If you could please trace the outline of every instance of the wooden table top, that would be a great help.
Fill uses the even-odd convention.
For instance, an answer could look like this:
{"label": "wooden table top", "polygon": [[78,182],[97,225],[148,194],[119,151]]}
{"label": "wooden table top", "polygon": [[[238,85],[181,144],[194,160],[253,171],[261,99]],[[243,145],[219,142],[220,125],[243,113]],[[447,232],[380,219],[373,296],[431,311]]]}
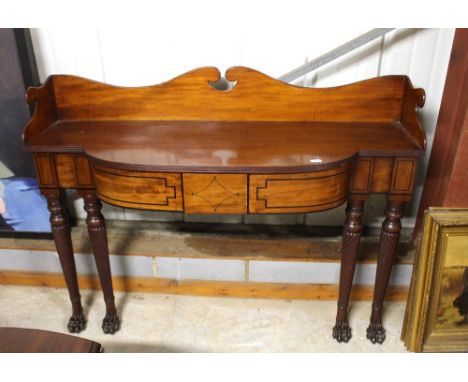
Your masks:
{"label": "wooden table top", "polygon": [[420,156],[423,152],[407,133],[400,122],[367,123],[327,122],[277,122],[256,121],[246,122],[224,121],[133,121],[58,121],[31,140],[26,146],[29,151],[40,152],[84,152],[96,161],[131,170],[190,172],[244,172],[251,173],[296,172],[321,169],[356,155],[393,156]]}
{"label": "wooden table top", "polygon": [[17,328],[0,328],[0,352],[5,353],[93,353],[101,351],[101,345],[95,342],[82,338],[70,335],[42,330]]}

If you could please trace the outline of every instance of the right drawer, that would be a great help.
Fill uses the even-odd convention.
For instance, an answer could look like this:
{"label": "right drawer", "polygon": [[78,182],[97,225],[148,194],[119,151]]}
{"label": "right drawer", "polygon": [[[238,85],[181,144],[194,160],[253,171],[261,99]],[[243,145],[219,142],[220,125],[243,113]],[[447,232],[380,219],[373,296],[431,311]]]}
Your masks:
{"label": "right drawer", "polygon": [[341,205],[346,199],[350,176],[350,165],[346,165],[324,171],[290,174],[262,174],[249,176],[249,213],[282,213],[309,212],[326,210]]}

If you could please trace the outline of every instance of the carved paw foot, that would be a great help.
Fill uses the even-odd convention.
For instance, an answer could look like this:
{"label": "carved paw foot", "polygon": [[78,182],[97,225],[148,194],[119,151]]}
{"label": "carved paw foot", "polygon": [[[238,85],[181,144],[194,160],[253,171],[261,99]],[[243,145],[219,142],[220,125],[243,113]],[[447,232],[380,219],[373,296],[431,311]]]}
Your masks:
{"label": "carved paw foot", "polygon": [[385,338],[385,330],[382,325],[381,323],[371,323],[367,329],[367,339],[369,339],[373,344],[377,343],[381,344],[384,342]]}
{"label": "carved paw foot", "polygon": [[69,332],[72,333],[78,333],[85,329],[86,327],[86,320],[83,314],[73,314],[70,318],[67,327]]}
{"label": "carved paw foot", "polygon": [[333,338],[337,340],[339,343],[343,342],[347,343],[350,339],[352,337],[351,334],[351,328],[350,328],[348,323],[346,322],[337,322],[333,328]]}
{"label": "carved paw foot", "polygon": [[107,334],[113,334],[119,330],[120,328],[120,322],[119,317],[115,314],[111,314],[113,315],[105,315],[107,316],[103,319],[102,328],[104,333]]}

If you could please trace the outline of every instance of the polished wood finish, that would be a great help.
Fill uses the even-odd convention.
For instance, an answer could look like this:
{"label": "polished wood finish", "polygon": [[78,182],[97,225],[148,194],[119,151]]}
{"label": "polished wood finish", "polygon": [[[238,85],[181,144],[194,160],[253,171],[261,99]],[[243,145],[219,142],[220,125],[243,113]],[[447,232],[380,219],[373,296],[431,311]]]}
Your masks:
{"label": "polished wood finish", "polygon": [[68,330],[73,333],[79,332],[85,329],[86,325],[86,321],[83,312],[79,291],[76,268],[72,243],[70,226],[64,196],[63,190],[48,190],[41,190],[47,199],[53,237],[56,245],[56,249],[58,254],[67,285],[72,306],[72,315],[69,320],[68,325]]}
{"label": "polished wood finish", "polygon": [[439,113],[428,167],[414,232],[414,239],[416,239],[421,230],[425,211],[430,207],[468,207],[468,178],[465,173],[468,166],[468,51],[468,28],[457,28],[455,34]]}
{"label": "polished wood finish", "polygon": [[[394,158],[386,158],[388,157],[378,158],[372,158],[372,177],[370,185],[370,192],[377,193],[384,193],[390,191],[390,183],[392,178],[392,174],[394,166]],[[353,189],[353,193],[358,191]]]}
{"label": "polished wood finish", "polygon": [[65,188],[75,188],[77,183],[75,178],[75,174],[82,173],[75,170],[75,158],[73,155],[63,154],[58,154],[54,156],[56,170],[57,182],[60,187]]}
{"label": "polished wood finish", "polygon": [[388,205],[385,213],[386,217],[382,225],[382,228],[375,282],[374,296],[372,306],[372,310],[369,327],[367,329],[367,338],[373,343],[377,343],[382,344],[385,339],[385,330],[382,325],[382,317],[383,303],[390,276],[395,255],[395,250],[400,236],[401,224],[400,220],[403,214],[403,209],[404,203],[400,199],[389,196],[388,201]]}
{"label": "polished wood finish", "polygon": [[3,353],[97,353],[101,352],[101,345],[95,342],[74,336],[42,330],[18,328],[0,328],[0,352]]}
{"label": "polished wood finish", "polygon": [[[91,235],[106,300],[109,315],[118,319],[114,310],[111,279],[107,258],[107,242],[99,200],[123,207],[197,213],[236,214],[251,213],[289,213],[321,211],[335,207],[349,200],[344,245],[346,256],[340,307],[347,305],[357,250],[356,227],[360,227],[361,202],[371,193],[391,193],[393,202],[405,202],[411,196],[417,158],[423,154],[426,142],[424,130],[417,118],[416,108],[424,105],[424,90],[414,88],[406,76],[386,76],[334,88],[314,89],[288,85],[249,68],[233,67],[226,72],[226,78],[232,82],[232,88],[221,91],[212,86],[221,76],[216,68],[206,67],[191,71],[163,84],[137,88],[111,86],[73,76],[51,76],[42,87],[28,89],[28,102],[36,104],[35,114],[24,130],[23,139],[26,149],[34,153],[38,178],[43,189],[77,188],[84,195]],[[378,293],[388,281],[384,268],[379,285]],[[340,319],[344,324],[347,318],[341,314]]]}
{"label": "polished wood finish", "polygon": [[53,188],[57,188],[58,184],[53,155],[45,154],[34,154],[34,160],[38,181],[41,187],[44,188],[48,187]]}
{"label": "polished wood finish", "polygon": [[307,121],[303,122],[267,121],[93,121],[70,121],[64,120],[54,124],[41,134],[33,138],[26,148],[35,152],[55,152],[84,153],[91,161],[107,166],[136,171],[172,172],[255,173],[288,173],[314,171],[335,167],[338,162],[348,161],[357,156],[421,156],[422,150],[409,138],[400,122],[367,123]]}
{"label": "polished wood finish", "polygon": [[183,174],[184,194],[184,211],[187,213],[198,213],[213,214],[217,213],[224,214],[243,214],[247,212],[247,176],[244,174],[189,174]]}
{"label": "polished wood finish", "polygon": [[411,193],[413,186],[415,169],[416,165],[414,159],[404,158],[396,158],[394,166],[394,170],[392,178],[391,188],[390,190],[392,194],[398,193],[402,194],[406,194]]}
{"label": "polished wood finish", "polygon": [[50,154],[40,153],[33,156],[37,175],[41,188],[73,188],[78,189],[94,187],[94,182],[91,171],[89,160],[82,155],[60,154]]}
{"label": "polished wood finish", "polygon": [[407,76],[386,76],[332,88],[307,88],[289,85],[249,68],[233,67],[227,70],[225,78],[236,84],[231,90],[218,91],[210,83],[220,80],[220,72],[215,67],[204,67],[191,71],[163,84],[136,88],[117,87],[68,75],[51,75],[43,86],[28,91],[28,103],[37,102],[43,106],[37,113],[38,118],[27,126],[24,133],[24,141],[28,142],[54,120],[88,120],[103,121],[107,120],[134,121],[162,120],[169,121],[205,121],[209,115],[209,120],[224,121],[287,121],[380,122],[390,122],[406,120],[405,128],[417,144],[424,146],[424,132],[416,118],[415,106],[422,107],[424,103],[424,90],[413,88]]}
{"label": "polished wood finish", "polygon": [[94,183],[89,162],[88,159],[83,156],[66,154],[57,154],[53,156],[56,173],[56,180],[58,185],[62,188],[87,188],[92,187]]}
{"label": "polished wood finish", "polygon": [[353,171],[352,183],[350,187],[351,192],[356,193],[363,193],[367,194],[370,191],[373,174],[374,161],[373,158],[359,158],[355,163]]}
{"label": "polished wood finish", "polygon": [[342,256],[340,274],[338,304],[336,322],[333,331],[333,337],[339,342],[348,342],[351,337],[351,329],[349,326],[347,313],[352,284],[358,257],[358,250],[362,228],[362,218],[365,198],[354,195],[351,195],[347,206],[346,215],[347,215],[343,230],[342,249]]}
{"label": "polished wood finish", "polygon": [[84,208],[87,213],[86,223],[88,227],[88,231],[93,251],[101,285],[103,291],[106,308],[106,314],[101,325],[104,332],[112,334],[120,329],[120,322],[115,304],[115,300],[113,291],[106,230],[105,220],[101,212],[102,205],[94,190],[86,190],[79,193],[84,198]]}
{"label": "polished wood finish", "polygon": [[[280,175],[276,174],[260,175],[251,175],[249,178],[249,213],[278,213],[305,212],[320,211],[330,209],[340,205],[345,202],[349,186],[350,170],[350,162],[337,165],[334,169],[322,171],[318,171],[311,173],[287,174]],[[290,190],[294,190],[293,194]]]}
{"label": "polished wood finish", "polygon": [[143,209],[154,210],[182,211],[182,191],[181,178],[180,174],[172,173],[164,173],[142,172],[128,171],[95,165],[93,171],[97,194],[101,200],[118,206]]}

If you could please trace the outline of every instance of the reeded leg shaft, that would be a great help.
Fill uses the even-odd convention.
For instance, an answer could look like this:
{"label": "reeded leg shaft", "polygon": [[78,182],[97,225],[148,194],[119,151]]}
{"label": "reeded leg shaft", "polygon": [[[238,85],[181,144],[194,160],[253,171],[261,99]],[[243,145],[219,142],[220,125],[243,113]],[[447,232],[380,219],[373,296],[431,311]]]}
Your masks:
{"label": "reeded leg shaft", "polygon": [[350,295],[358,254],[358,250],[362,228],[362,218],[363,214],[364,200],[349,199],[346,211],[347,215],[343,231],[342,248],[338,304],[336,322],[333,331],[333,337],[339,342],[348,342],[351,337],[351,328],[349,327],[347,313]]}
{"label": "reeded leg shaft", "polygon": [[106,315],[103,321],[102,326],[104,333],[112,334],[119,330],[120,326],[120,322],[115,305],[112,282],[108,248],[105,220],[101,212],[102,205],[95,192],[91,190],[79,192],[84,199],[84,208],[87,213],[87,223],[90,240],[93,251],[106,306]]}
{"label": "reeded leg shaft", "polygon": [[69,320],[68,325],[68,330],[72,333],[77,333],[85,329],[86,325],[86,321],[83,312],[79,291],[76,268],[71,238],[71,232],[70,227],[63,190],[55,189],[43,189],[42,192],[46,197],[48,202],[48,208],[50,212],[50,219],[53,236],[63,272],[70,298],[72,305],[72,315]]}
{"label": "reeded leg shaft", "polygon": [[385,339],[385,330],[382,325],[382,317],[383,303],[390,277],[398,242],[400,236],[401,224],[400,220],[402,216],[404,203],[400,201],[393,201],[390,197],[386,211],[386,217],[383,223],[381,233],[375,283],[371,317],[369,326],[367,329],[367,337],[373,344],[377,343],[382,344]]}

